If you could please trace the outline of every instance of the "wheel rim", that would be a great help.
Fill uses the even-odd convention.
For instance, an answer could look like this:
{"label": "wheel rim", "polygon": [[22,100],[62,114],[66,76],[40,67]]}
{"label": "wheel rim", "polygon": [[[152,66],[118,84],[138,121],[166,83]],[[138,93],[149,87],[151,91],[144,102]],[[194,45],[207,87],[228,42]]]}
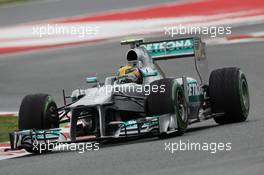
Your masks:
{"label": "wheel rim", "polygon": [[249,107],[249,102],[250,104],[249,99],[249,97],[248,86],[246,81],[244,77],[243,77],[241,81],[241,88],[240,86],[241,90],[241,98],[242,96],[241,104],[242,102],[243,111],[244,113],[248,113]]}
{"label": "wheel rim", "polygon": [[183,94],[179,91],[177,93],[177,100],[179,107],[179,115],[182,120],[182,121],[186,121],[187,117],[186,114],[185,116],[186,110],[184,100]]}
{"label": "wheel rim", "polygon": [[57,116],[58,118],[57,114],[57,110],[56,106],[51,105],[47,110],[48,117],[50,121],[50,125],[52,125],[49,127],[54,128],[58,126],[56,126],[57,120]]}

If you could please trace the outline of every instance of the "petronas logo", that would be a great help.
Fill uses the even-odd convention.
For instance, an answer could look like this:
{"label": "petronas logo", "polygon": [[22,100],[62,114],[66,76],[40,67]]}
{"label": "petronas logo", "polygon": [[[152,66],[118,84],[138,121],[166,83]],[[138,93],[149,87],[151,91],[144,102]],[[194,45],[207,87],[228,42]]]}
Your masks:
{"label": "petronas logo", "polygon": [[193,41],[190,39],[185,39],[181,40],[168,41],[152,43],[141,45],[143,47],[148,51],[153,52],[158,52],[166,50],[167,51],[180,50],[182,49],[193,48]]}

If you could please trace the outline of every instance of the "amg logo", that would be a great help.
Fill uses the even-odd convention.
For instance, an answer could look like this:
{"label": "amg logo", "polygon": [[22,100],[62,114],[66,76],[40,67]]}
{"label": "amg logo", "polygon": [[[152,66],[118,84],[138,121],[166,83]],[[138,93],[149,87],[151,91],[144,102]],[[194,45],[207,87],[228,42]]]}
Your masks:
{"label": "amg logo", "polygon": [[165,51],[181,50],[179,49],[191,48],[193,47],[193,43],[191,39],[186,39],[184,40],[167,41],[165,42],[152,43],[141,45],[143,47],[148,51],[153,52],[157,52],[167,50]]}

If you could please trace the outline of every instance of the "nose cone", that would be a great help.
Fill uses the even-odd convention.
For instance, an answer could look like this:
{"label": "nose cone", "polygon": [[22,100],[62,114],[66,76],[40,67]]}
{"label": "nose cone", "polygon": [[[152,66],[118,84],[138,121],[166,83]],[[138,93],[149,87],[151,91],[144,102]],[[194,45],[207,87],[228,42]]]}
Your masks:
{"label": "nose cone", "polygon": [[108,88],[105,86],[104,86],[97,88],[98,87],[94,88],[86,89],[85,92],[85,96],[83,97],[79,100],[71,105],[70,106],[70,107],[74,107],[84,105],[97,105],[105,103],[110,101],[112,92],[112,89],[108,87]]}

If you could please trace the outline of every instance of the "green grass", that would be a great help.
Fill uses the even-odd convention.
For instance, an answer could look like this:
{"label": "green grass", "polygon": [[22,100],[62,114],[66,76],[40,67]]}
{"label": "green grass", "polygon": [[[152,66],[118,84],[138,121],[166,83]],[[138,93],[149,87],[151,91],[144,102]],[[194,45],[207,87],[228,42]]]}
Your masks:
{"label": "green grass", "polygon": [[20,3],[25,2],[30,0],[0,0],[0,5],[14,3]]}
{"label": "green grass", "polygon": [[10,116],[4,117],[5,116],[0,116],[0,142],[4,142],[9,140],[9,134],[7,133],[13,132],[13,131],[18,129],[18,118],[16,117],[11,116],[9,117]]}

